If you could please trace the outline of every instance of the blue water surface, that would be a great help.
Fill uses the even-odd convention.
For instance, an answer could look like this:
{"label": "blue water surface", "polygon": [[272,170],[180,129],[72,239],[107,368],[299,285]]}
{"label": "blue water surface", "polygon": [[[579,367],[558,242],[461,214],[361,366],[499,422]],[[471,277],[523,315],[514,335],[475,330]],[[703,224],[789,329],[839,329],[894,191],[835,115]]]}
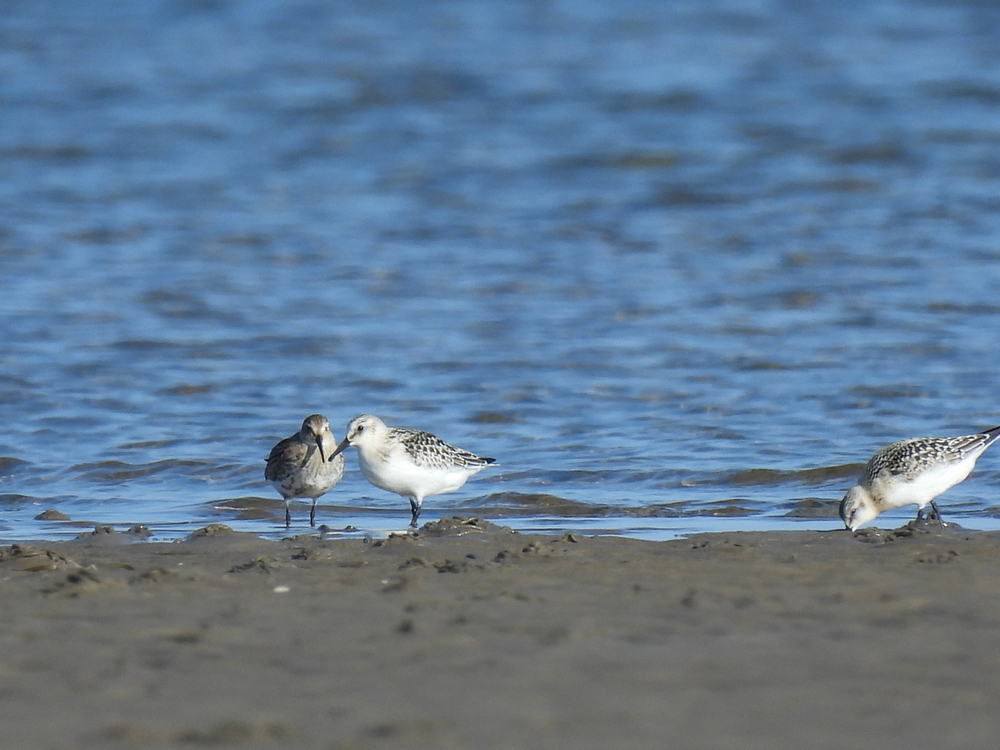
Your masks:
{"label": "blue water surface", "polygon": [[[423,518],[475,514],[521,529],[662,536],[730,528],[837,528],[836,504],[872,451],[903,436],[964,434],[1000,423],[1000,6],[989,2],[890,1],[823,3],[439,0],[435,3],[193,0],[8,3],[0,21],[0,539],[61,538],[96,524],[146,525],[162,540],[214,521],[270,536],[284,536],[283,503],[261,474],[270,447],[315,411],[327,415],[340,439],[348,419],[367,411],[500,460],[455,494],[428,499]],[[320,521],[374,535],[406,527],[407,501],[367,485],[350,454],[345,480],[321,500]],[[941,498],[949,518],[972,528],[993,528],[1000,513],[1000,454],[985,454],[973,476]],[[44,510],[60,510],[70,521],[38,520]],[[896,524],[913,512],[908,508],[878,522]],[[303,504],[292,532],[308,530]]]}

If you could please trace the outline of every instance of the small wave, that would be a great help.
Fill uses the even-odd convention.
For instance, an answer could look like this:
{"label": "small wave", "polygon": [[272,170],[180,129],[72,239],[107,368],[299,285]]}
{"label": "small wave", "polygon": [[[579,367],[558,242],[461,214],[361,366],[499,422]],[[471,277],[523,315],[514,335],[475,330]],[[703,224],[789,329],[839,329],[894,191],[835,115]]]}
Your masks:
{"label": "small wave", "polygon": [[221,470],[219,466],[206,462],[187,460],[168,459],[145,464],[132,464],[120,461],[105,461],[81,464],[71,467],[71,471],[79,472],[82,478],[99,482],[122,482],[134,479],[171,472],[182,468],[186,474],[203,475],[207,473],[214,473]]}
{"label": "small wave", "polygon": [[[277,518],[281,504],[280,498],[265,498],[257,496],[232,497],[222,501],[214,501],[204,504],[205,516],[220,516],[229,517],[231,513],[239,520],[261,520]],[[308,503],[307,499],[302,503]]]}
{"label": "small wave", "polygon": [[494,493],[481,500],[488,506],[502,506],[529,510],[534,512],[543,511],[550,514],[561,516],[602,515],[613,510],[613,506],[584,503],[546,493],[526,493],[511,491],[510,492]]}
{"label": "small wave", "polygon": [[0,456],[0,475],[11,474],[20,469],[30,466],[30,463],[21,459],[14,457]]}
{"label": "small wave", "polygon": [[848,389],[849,393],[869,398],[876,399],[915,398],[926,398],[931,394],[925,389],[917,387],[899,386],[856,386]]}
{"label": "small wave", "polygon": [[839,499],[828,500],[813,498],[797,498],[789,503],[790,509],[784,513],[784,517],[791,518],[834,518],[838,517]]}
{"label": "small wave", "polygon": [[482,411],[473,415],[468,421],[479,424],[512,424],[520,421],[517,417],[509,413],[498,411]]}
{"label": "small wave", "polygon": [[[586,503],[547,493],[502,492],[493,494],[463,505],[466,510],[493,511],[499,506],[504,507],[505,511],[517,514],[543,513],[547,515],[562,517],[614,517],[647,518],[715,517],[745,517],[765,514],[774,507],[768,503],[760,503],[744,498],[735,498],[706,503],[683,501],[638,505]],[[800,508],[800,501],[794,501],[788,516],[795,517],[798,510],[802,511],[799,515],[806,518],[805,505]],[[817,512],[817,516],[833,515],[833,513]]]}
{"label": "small wave", "polygon": [[714,484],[744,487],[748,486],[775,485],[791,483],[818,485],[833,481],[855,478],[863,468],[863,464],[852,463],[847,464],[792,471],[757,468],[738,471],[724,476],[715,481],[697,482],[697,484]]}
{"label": "small wave", "polygon": [[12,493],[0,494],[0,505],[14,505],[33,502],[37,500],[37,498],[27,495]]}
{"label": "small wave", "polygon": [[183,442],[178,439],[172,439],[170,440],[155,440],[124,443],[116,447],[123,450],[138,450],[155,449],[170,448]]}
{"label": "small wave", "polygon": [[219,390],[218,386],[209,384],[181,384],[179,385],[163,388],[158,391],[159,395],[170,397],[197,396],[212,393]]}

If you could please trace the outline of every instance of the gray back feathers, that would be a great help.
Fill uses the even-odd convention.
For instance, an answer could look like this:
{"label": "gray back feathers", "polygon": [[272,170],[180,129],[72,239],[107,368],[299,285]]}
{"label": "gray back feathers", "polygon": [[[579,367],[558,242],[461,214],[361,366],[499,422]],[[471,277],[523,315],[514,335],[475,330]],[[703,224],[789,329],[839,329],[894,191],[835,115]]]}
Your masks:
{"label": "gray back feathers", "polygon": [[949,438],[916,438],[899,441],[888,446],[877,452],[867,464],[861,478],[863,485],[869,485],[884,471],[904,479],[909,479],[935,465],[943,463],[957,463],[971,456],[978,456],[1000,437],[1000,426],[978,434]]}
{"label": "gray back feathers", "polygon": [[485,466],[495,462],[495,458],[481,457],[468,451],[453,447],[430,433],[408,428],[391,428],[391,434],[404,448],[415,464],[428,468],[446,469],[455,466],[472,468]]}

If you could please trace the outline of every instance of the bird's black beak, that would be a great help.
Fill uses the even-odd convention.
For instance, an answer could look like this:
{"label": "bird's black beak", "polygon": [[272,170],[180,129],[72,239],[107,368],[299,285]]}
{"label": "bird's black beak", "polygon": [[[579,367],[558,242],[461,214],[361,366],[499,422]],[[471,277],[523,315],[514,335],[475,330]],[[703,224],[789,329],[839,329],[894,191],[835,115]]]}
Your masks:
{"label": "bird's black beak", "polygon": [[334,457],[327,458],[326,454],[330,452],[330,448],[327,444],[328,438],[326,433],[321,433],[316,436],[316,449],[319,450],[319,456],[323,461],[325,463]]}
{"label": "bird's black beak", "polygon": [[345,439],[339,443],[327,461],[331,461],[344,450],[350,446],[349,439],[345,437]]}

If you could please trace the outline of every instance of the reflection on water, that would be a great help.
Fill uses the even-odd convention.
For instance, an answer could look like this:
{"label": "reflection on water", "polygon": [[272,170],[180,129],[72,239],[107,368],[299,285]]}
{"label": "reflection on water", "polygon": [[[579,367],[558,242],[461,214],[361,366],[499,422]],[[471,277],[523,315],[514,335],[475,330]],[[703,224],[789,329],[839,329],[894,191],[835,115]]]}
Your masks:
{"label": "reflection on water", "polygon": [[[0,284],[0,537],[65,536],[77,527],[34,518],[50,507],[81,523],[146,524],[165,537],[211,521],[279,535],[282,503],[261,478],[268,449],[315,411],[328,416],[339,434],[354,415],[369,411],[501,460],[456,494],[429,499],[424,514],[480,513],[522,528],[619,530],[713,529],[726,522],[836,524],[836,502],[873,450],[903,436],[960,434],[996,424],[1000,193],[1000,50],[992,33],[1000,14],[993,4],[876,1],[830,11],[821,6],[571,3],[442,2],[418,8],[407,3],[225,2],[17,3],[1,17]],[[349,455],[348,475],[321,503],[320,521],[366,533],[406,519],[405,501],[367,486]],[[944,496],[952,517],[975,528],[999,513],[1000,458],[987,453],[971,478]]]}

